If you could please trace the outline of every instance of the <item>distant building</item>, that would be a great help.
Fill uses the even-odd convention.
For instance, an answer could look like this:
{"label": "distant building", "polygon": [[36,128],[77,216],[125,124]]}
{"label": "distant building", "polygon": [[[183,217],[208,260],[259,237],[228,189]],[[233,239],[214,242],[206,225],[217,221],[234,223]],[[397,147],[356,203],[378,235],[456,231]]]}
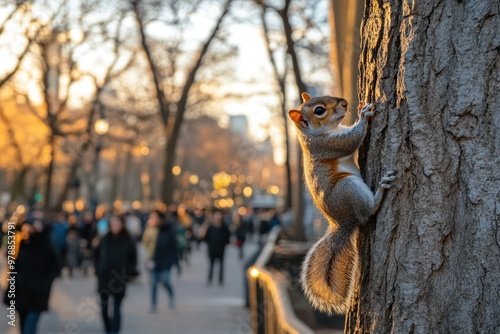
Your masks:
{"label": "distant building", "polygon": [[273,152],[273,147],[272,145],[270,136],[268,135],[266,139],[262,142],[259,145],[259,150],[263,155],[267,155],[271,157],[272,158],[274,153]]}
{"label": "distant building", "polygon": [[248,137],[248,121],[246,116],[242,115],[236,115],[232,116],[229,116],[230,119],[229,124],[229,128],[232,133],[238,134],[242,136],[243,138],[247,139]]}

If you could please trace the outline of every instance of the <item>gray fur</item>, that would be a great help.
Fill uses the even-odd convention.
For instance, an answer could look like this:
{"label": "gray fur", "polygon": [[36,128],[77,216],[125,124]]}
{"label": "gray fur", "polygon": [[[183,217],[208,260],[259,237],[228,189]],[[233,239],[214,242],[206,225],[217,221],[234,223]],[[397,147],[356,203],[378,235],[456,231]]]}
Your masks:
{"label": "gray fur", "polygon": [[[384,189],[390,187],[390,183],[394,178],[392,170],[383,177],[375,196],[359,176],[338,171],[339,159],[353,155],[361,144],[367,132],[367,117],[373,116],[372,105],[367,105],[362,108],[359,122],[352,127],[335,130],[327,127],[297,126],[298,137],[304,153],[303,158],[305,181],[316,205],[328,220],[330,226],[325,235],[310,249],[302,266],[301,283],[305,293],[313,306],[328,313],[342,313],[346,311],[358,273],[359,263],[357,245],[357,232],[359,227],[365,224],[381,205]],[[309,108],[319,101],[325,104],[339,100],[338,98],[323,97],[312,99],[302,105],[302,108]],[[302,112],[305,119],[309,121],[307,113]]]}

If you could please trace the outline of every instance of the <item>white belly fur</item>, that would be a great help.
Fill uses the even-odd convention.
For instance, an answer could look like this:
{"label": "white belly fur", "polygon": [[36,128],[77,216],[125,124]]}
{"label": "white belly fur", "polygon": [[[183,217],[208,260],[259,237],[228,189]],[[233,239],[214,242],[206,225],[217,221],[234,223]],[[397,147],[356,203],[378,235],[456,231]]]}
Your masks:
{"label": "white belly fur", "polygon": [[361,176],[357,162],[357,152],[350,156],[343,158],[339,159],[338,170],[341,172],[347,172],[353,175],[348,177],[355,183],[357,187],[360,191],[360,194],[364,194],[364,200],[372,206],[374,202],[373,193],[363,180]]}
{"label": "white belly fur", "polygon": [[340,172],[346,172],[350,173],[355,176],[361,178],[361,176],[357,162],[357,152],[347,157],[341,158],[339,159],[338,170]]}

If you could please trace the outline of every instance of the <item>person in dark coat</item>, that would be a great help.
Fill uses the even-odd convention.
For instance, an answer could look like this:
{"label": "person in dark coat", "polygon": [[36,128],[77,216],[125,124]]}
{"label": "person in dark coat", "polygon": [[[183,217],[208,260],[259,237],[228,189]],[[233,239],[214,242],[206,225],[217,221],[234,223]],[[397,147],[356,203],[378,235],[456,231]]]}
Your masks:
{"label": "person in dark coat", "polygon": [[207,229],[205,236],[205,240],[208,246],[208,252],[210,264],[208,276],[208,284],[210,285],[212,281],[214,265],[217,260],[219,263],[219,284],[223,286],[223,263],[225,248],[230,240],[230,232],[228,227],[223,221],[223,216],[221,212],[217,211],[213,214],[211,225]]}
{"label": "person in dark coat", "polygon": [[19,315],[20,330],[22,334],[33,334],[37,332],[37,325],[42,312],[48,310],[49,299],[52,283],[58,272],[58,259],[55,251],[52,246],[50,235],[47,226],[40,217],[32,217],[23,223],[20,232],[16,234],[16,237],[21,239],[15,262],[15,268],[9,268],[8,271],[18,273],[13,275],[15,282],[15,291],[11,291],[8,286],[4,296],[4,301],[7,306],[16,309]]}
{"label": "person in dark coat", "polygon": [[62,212],[53,212],[52,215],[51,236],[54,249],[58,258],[58,265],[59,267],[57,276],[61,276],[62,269],[66,266],[67,244],[67,235],[69,228],[66,215]]}
{"label": "person in dark coat", "polygon": [[[127,283],[138,275],[136,267],[137,261],[136,247],[134,242],[128,233],[125,226],[125,222],[122,216],[112,215],[109,222],[109,231],[100,241],[94,253],[95,268],[98,282],[98,292],[100,296],[101,304],[101,311],[106,333],[119,333],[121,322],[121,313],[120,309],[126,290]],[[110,317],[109,313],[110,299],[113,299],[113,315]]]}
{"label": "person in dark coat", "polygon": [[80,237],[82,250],[82,261],[81,266],[83,271],[83,275],[86,276],[89,268],[92,262],[92,242],[96,235],[96,222],[93,213],[90,211],[86,211],[83,215],[83,223],[78,231]]}
{"label": "person in dark coat", "polygon": [[152,270],[151,275],[152,280],[151,293],[151,311],[156,313],[157,297],[157,288],[159,282],[165,287],[169,296],[169,304],[171,308],[175,306],[174,290],[171,281],[171,267],[176,266],[179,268],[179,261],[177,247],[176,230],[173,222],[167,221],[164,213],[160,211],[156,210],[151,212],[149,220],[154,221],[154,225],[158,226],[158,232],[151,265]]}
{"label": "person in dark coat", "polygon": [[233,224],[232,226],[236,240],[236,246],[238,247],[239,251],[239,257],[241,260],[244,256],[244,245],[246,238],[247,231],[247,227],[244,225],[242,217],[236,212],[233,215]]}

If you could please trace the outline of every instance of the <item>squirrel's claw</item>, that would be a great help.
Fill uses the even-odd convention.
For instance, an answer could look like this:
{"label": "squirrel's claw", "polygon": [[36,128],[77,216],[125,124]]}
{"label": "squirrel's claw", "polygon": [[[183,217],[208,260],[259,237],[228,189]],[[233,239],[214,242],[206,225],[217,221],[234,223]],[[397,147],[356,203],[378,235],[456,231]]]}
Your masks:
{"label": "squirrel's claw", "polygon": [[371,103],[369,104],[367,104],[362,107],[360,112],[360,116],[364,118],[374,116],[375,104]]}
{"label": "squirrel's claw", "polygon": [[382,177],[380,182],[379,185],[381,188],[386,189],[392,188],[390,187],[393,186],[389,183],[396,179],[396,176],[393,175],[396,173],[394,170],[390,170]]}

